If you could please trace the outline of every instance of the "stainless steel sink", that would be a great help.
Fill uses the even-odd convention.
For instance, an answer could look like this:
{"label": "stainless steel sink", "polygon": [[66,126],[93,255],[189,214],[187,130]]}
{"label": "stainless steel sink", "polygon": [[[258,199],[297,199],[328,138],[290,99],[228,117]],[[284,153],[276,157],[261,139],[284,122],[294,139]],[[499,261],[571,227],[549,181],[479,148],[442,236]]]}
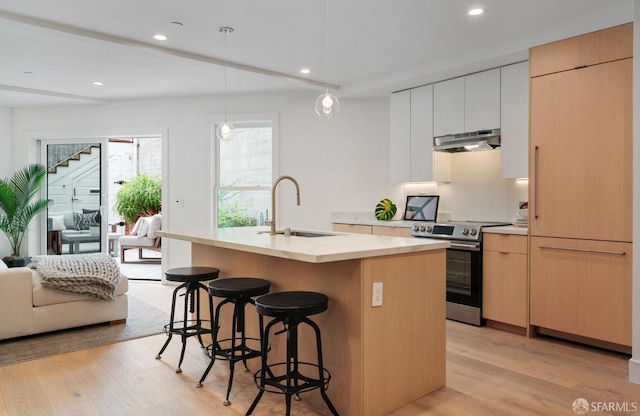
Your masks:
{"label": "stainless steel sink", "polygon": [[[307,231],[299,230],[290,230],[287,234],[286,230],[276,230],[276,234],[288,236],[293,236],[311,238],[319,237],[336,236],[337,234],[326,232]],[[269,233],[269,231],[259,231],[258,234]]]}
{"label": "stainless steel sink", "polygon": [[291,230],[290,234],[291,236],[308,237],[319,237],[334,236],[337,234],[319,232],[303,231],[295,230]]}

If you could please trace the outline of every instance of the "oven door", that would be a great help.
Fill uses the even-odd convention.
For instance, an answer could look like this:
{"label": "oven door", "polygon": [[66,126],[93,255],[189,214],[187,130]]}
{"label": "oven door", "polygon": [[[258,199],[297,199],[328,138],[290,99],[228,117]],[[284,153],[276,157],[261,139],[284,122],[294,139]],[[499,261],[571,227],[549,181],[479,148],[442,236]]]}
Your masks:
{"label": "oven door", "polygon": [[451,241],[451,247],[446,250],[446,298],[447,302],[455,303],[478,308],[481,308],[482,302],[482,256],[479,242],[461,242]]}

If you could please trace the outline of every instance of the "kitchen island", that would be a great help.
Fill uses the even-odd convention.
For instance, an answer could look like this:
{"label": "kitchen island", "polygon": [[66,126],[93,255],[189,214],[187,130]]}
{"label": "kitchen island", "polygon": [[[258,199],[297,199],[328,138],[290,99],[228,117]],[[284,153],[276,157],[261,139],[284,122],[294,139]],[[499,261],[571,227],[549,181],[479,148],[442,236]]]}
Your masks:
{"label": "kitchen island", "polygon": [[[321,327],[325,367],[333,374],[327,393],[341,415],[383,415],[445,385],[445,250],[450,244],[445,241],[339,233],[323,236],[269,235],[266,227],[245,227],[188,232],[161,231],[160,236],[192,242],[192,266],[212,266],[220,269],[220,277],[262,277],[272,282],[271,292],[290,290],[305,290],[321,292],[329,296],[329,308],[326,312],[310,317]],[[301,328],[300,357],[306,361],[314,361],[315,348],[307,328]],[[372,307],[372,286],[374,282],[383,282],[383,306]],[[248,336],[257,336],[257,313],[247,313]],[[278,355],[284,347],[282,337],[273,337],[271,355]],[[303,394],[303,400],[321,401],[319,391]],[[230,325],[221,322],[222,337]],[[256,371],[260,361],[254,360],[251,368]],[[230,321],[230,314],[222,317],[223,321]],[[201,313],[208,314],[204,307]]]}

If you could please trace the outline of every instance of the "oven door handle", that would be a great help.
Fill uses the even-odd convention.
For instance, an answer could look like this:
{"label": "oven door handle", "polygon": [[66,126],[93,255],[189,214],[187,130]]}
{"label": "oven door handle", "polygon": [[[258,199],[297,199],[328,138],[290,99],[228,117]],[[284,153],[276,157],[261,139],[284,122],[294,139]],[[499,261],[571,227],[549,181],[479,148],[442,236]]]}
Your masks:
{"label": "oven door handle", "polygon": [[450,248],[453,249],[461,249],[471,251],[480,251],[480,244],[468,243],[451,242],[450,244]]}

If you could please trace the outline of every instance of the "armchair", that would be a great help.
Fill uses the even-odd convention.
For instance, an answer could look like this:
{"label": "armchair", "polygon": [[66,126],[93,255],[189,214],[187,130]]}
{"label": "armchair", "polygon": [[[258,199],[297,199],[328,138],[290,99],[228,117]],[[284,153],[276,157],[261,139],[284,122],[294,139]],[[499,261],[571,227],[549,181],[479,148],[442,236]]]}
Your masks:
{"label": "armchair", "polygon": [[141,260],[151,260],[158,261],[161,259],[154,257],[143,257],[143,250],[146,249],[161,252],[161,237],[155,234],[162,228],[162,222],[160,213],[150,217],[140,217],[131,231],[130,235],[120,237],[119,240],[121,263],[126,263],[125,258],[125,250],[132,249],[138,249],[138,258]]}

